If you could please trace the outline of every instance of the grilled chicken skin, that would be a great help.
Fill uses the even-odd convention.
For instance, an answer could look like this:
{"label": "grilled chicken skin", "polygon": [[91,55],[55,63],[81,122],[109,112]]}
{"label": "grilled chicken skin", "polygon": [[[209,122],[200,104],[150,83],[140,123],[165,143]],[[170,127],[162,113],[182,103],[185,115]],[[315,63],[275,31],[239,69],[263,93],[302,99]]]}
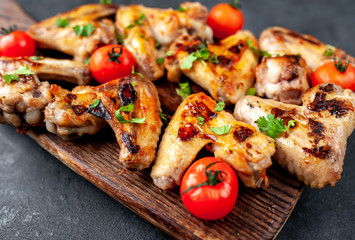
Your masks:
{"label": "grilled chicken skin", "polygon": [[[89,4],[81,6],[66,13],[60,14],[35,24],[30,27],[27,32],[37,43],[40,48],[57,50],[73,56],[75,61],[82,62],[89,57],[94,50],[103,45],[115,43],[115,34],[114,23],[109,19],[105,19],[97,20],[97,19],[112,15],[116,12],[117,8],[115,5],[109,4]],[[95,29],[89,36],[77,36],[73,29],[75,26],[79,26],[83,27],[88,24],[92,24]],[[65,27],[58,27],[56,22],[59,18],[69,20],[69,26]]]}
{"label": "grilled chicken skin", "polygon": [[[296,55],[300,54],[306,61],[307,65],[314,71],[319,67],[329,61],[333,61],[333,57],[327,57],[323,56],[324,52],[330,47],[325,44],[314,37],[309,35],[304,34],[300,34],[291,30],[285,28],[279,27],[271,27],[264,30],[261,34],[259,40],[259,45],[262,50],[266,51],[271,54],[281,54],[279,55],[287,54]],[[355,58],[347,54],[342,50],[338,48],[335,48],[335,52],[336,56],[342,59],[347,60],[352,64],[355,65]]]}
{"label": "grilled chicken skin", "polygon": [[257,41],[251,32],[243,30],[233,35],[214,44],[208,44],[207,49],[209,51],[211,60],[204,61],[198,60],[194,61],[191,69],[183,69],[183,64],[186,58],[192,53],[203,49],[205,45],[199,37],[186,35],[179,37],[169,48],[173,55],[166,57],[165,62],[167,73],[167,77],[169,81],[175,82],[179,82],[182,72],[193,81],[208,91],[215,100],[222,101],[229,103],[235,104],[237,100],[245,95],[248,88],[253,85],[255,76],[255,69],[258,63],[258,60],[246,43],[249,38],[253,43],[257,47]]}
{"label": "grilled chicken skin", "polygon": [[264,58],[262,62],[256,69],[256,82],[255,84],[256,94],[261,97],[265,96],[270,99],[290,104],[295,104],[300,105],[303,94],[309,89],[308,76],[310,72],[304,59],[296,55],[283,55],[285,56],[269,57]]}
{"label": "grilled chicken skin", "polygon": [[346,147],[347,139],[351,134],[355,126],[355,94],[350,90],[344,90],[339,86],[332,84],[322,84],[310,89],[303,97],[303,105],[299,106],[281,103],[276,101],[263,99],[253,96],[247,96],[240,100],[236,105],[234,115],[239,121],[244,121],[257,127],[256,120],[260,117],[271,113],[284,120],[285,124],[292,119],[296,121],[295,126],[290,128],[286,133],[282,133],[276,140],[276,152],[273,158],[283,167],[288,169],[290,173],[296,175],[298,179],[313,188],[321,188],[329,184],[333,186],[341,177],[342,170]]}
{"label": "grilled chicken skin", "polygon": [[[103,128],[106,123],[104,118],[100,117],[105,115],[96,116],[94,111],[90,106],[98,97],[95,91],[89,86],[79,86],[74,88],[71,92],[52,83],[50,90],[50,92],[54,97],[45,109],[45,117],[46,127],[48,131],[57,135],[64,139],[70,139],[81,136],[84,134],[94,134]],[[104,107],[100,106],[98,107],[102,108]]]}
{"label": "grilled chicken skin", "polygon": [[[246,186],[254,188],[268,185],[268,179],[266,175],[266,170],[271,164],[271,157],[275,151],[275,147],[272,139],[263,134],[261,134],[250,125],[245,123],[236,121],[230,113],[224,111],[218,112],[215,111],[216,102],[203,93],[199,93],[191,95],[184,100],[178,108],[166,129],[159,147],[157,158],[151,172],[151,176],[155,185],[162,189],[169,189],[180,184],[181,179],[184,172],[195,158],[199,151],[207,144],[211,144],[215,157],[219,158],[231,165],[236,170],[238,175]],[[223,135],[218,135],[211,130],[211,127],[221,127],[229,124],[231,125],[230,131]],[[199,124],[199,119],[196,117],[204,117],[203,125]]]}
{"label": "grilled chicken skin", "polygon": [[[161,131],[162,123],[160,116],[160,103],[157,91],[152,82],[145,78],[143,79],[136,75],[131,75],[121,79],[109,82],[94,88],[111,117],[106,120],[113,130],[116,136],[117,141],[120,147],[120,155],[119,160],[121,164],[128,168],[133,168],[139,170],[149,167],[151,163],[155,158],[157,145]],[[127,112],[121,112],[125,120],[129,120],[133,118],[144,118],[144,124],[132,123],[121,124],[114,115],[121,106],[126,106],[130,104],[134,104],[134,110]]]}
{"label": "grilled chicken skin", "polygon": [[7,124],[19,128],[25,127],[27,124],[31,126],[41,126],[43,123],[43,110],[47,104],[51,101],[52,97],[48,90],[50,86],[48,82],[40,82],[38,78],[35,74],[29,75],[19,75],[19,81],[13,81],[9,84],[7,84],[2,76],[13,71],[7,72],[0,68],[0,123]]}
{"label": "grilled chicken skin", "polygon": [[86,64],[69,60],[49,58],[47,57],[41,57],[37,59],[29,57],[20,57],[16,58],[0,57],[0,69],[6,69],[9,71],[14,71],[20,67],[26,65],[42,80],[60,80],[72,83],[79,85],[85,85],[89,83],[91,78],[89,68]]}
{"label": "grilled chicken skin", "polygon": [[123,6],[118,9],[116,16],[116,25],[119,33],[124,37],[123,41],[128,50],[132,53],[138,65],[140,71],[144,73],[150,80],[156,80],[163,76],[164,72],[163,64],[158,65],[157,58],[165,56],[165,51],[170,44],[181,34],[194,33],[204,39],[212,40],[212,31],[207,25],[207,19],[208,13],[207,8],[198,3],[191,3],[187,2],[181,5],[188,10],[181,12],[171,9],[148,8],[141,5],[137,5]]}

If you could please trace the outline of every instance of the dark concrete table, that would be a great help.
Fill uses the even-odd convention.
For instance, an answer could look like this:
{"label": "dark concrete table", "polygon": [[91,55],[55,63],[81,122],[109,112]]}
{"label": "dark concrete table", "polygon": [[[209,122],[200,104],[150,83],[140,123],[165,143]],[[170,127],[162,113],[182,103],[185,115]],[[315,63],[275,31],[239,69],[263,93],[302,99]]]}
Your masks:
{"label": "dark concrete table", "polygon": [[[0,239],[169,239],[167,235],[98,189],[54,158],[30,139],[17,133],[14,128],[0,125]],[[335,1],[279,0],[275,1],[253,0],[242,2],[245,19],[245,28],[251,30],[257,35],[268,26],[279,25],[313,35],[325,42],[342,48],[352,55],[355,56],[355,2],[350,0]],[[337,183],[336,188],[329,187],[319,190],[306,188],[290,218],[277,239],[353,239],[355,234],[355,160],[355,133],[349,140],[342,179]],[[43,0],[18,0],[28,13],[36,19],[40,20],[84,3],[97,1]],[[179,1],[144,1],[147,6],[170,7],[178,8]],[[218,1],[203,1],[209,8]],[[139,1],[114,1],[115,3],[126,4]]]}

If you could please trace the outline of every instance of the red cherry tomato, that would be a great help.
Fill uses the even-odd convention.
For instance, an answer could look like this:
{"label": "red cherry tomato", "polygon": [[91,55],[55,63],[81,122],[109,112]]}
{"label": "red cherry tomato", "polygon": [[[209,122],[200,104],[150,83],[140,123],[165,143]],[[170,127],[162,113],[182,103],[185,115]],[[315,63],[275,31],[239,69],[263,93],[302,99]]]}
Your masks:
{"label": "red cherry tomato", "polygon": [[[90,61],[90,69],[94,77],[99,83],[103,83],[119,78],[129,75],[132,71],[132,69],[135,65],[135,61],[132,55],[124,46],[118,45],[106,45],[96,50],[92,55]],[[109,53],[112,57],[112,50],[115,56],[110,58]],[[120,51],[122,53],[119,55]]]}
{"label": "red cherry tomato", "polygon": [[241,10],[233,7],[229,4],[225,3],[220,3],[213,7],[210,12],[208,16],[208,22],[207,20],[208,25],[212,28],[213,32],[215,38],[219,39],[223,39],[231,35],[236,33],[237,31],[242,29],[244,22],[244,18],[243,14]]}
{"label": "red cherry tomato", "polygon": [[342,88],[346,89],[350,89],[355,92],[355,69],[350,63],[348,66],[345,72],[341,73],[336,67],[334,63],[335,62],[328,62],[318,68],[313,72],[311,76],[311,80],[312,86],[315,86],[322,83],[327,83],[331,82],[341,86]]}
{"label": "red cherry tomato", "polygon": [[214,157],[208,157],[195,161],[189,168],[183,176],[180,191],[182,201],[188,210],[196,217],[207,220],[217,220],[227,215],[234,208],[238,194],[238,179],[233,169],[226,163]]}
{"label": "red cherry tomato", "polygon": [[13,57],[31,56],[35,55],[36,46],[35,45],[35,41],[23,31],[17,30],[4,35],[0,37],[0,56]]}

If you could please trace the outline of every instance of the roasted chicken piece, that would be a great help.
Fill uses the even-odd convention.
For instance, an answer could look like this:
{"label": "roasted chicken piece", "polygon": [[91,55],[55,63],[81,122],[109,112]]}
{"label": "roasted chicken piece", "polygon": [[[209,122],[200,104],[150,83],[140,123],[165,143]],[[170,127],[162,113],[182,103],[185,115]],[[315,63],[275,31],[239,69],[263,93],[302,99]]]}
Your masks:
{"label": "roasted chicken piece", "polygon": [[163,76],[164,72],[163,64],[158,65],[157,60],[160,57],[165,57],[165,50],[176,38],[182,34],[194,33],[204,39],[212,40],[212,31],[207,25],[208,9],[199,3],[191,3],[187,2],[182,5],[187,11],[181,12],[171,9],[148,8],[141,5],[137,5],[123,6],[118,9],[116,16],[116,24],[119,34],[124,37],[123,41],[128,50],[132,53],[138,65],[140,71],[144,73],[150,80],[156,80]]}
{"label": "roasted chicken piece", "polygon": [[[216,102],[203,93],[197,93],[189,96],[181,103],[166,129],[159,147],[156,161],[152,169],[151,176],[155,185],[163,189],[168,189],[180,184],[181,179],[184,172],[195,158],[199,151],[207,144],[211,144],[215,157],[219,158],[231,165],[236,170],[238,175],[246,186],[254,188],[260,187],[263,185],[268,186],[268,179],[266,175],[266,169],[272,164],[271,157],[275,151],[275,147],[272,139],[263,134],[259,133],[255,128],[248,124],[236,121],[231,114],[223,110],[220,112],[215,111]],[[228,129],[220,135],[211,130],[214,128],[219,128],[224,126]],[[198,117],[203,117],[204,121],[201,123]]]}
{"label": "roasted chicken piece", "polygon": [[[325,51],[331,47],[328,46],[312,36],[304,34],[300,34],[294,31],[285,28],[279,27],[271,27],[264,30],[261,34],[259,40],[259,44],[261,49],[271,54],[284,54],[301,55],[305,59],[308,66],[314,71],[326,62],[333,61],[333,57],[327,57],[323,56]],[[342,59],[347,60],[355,66],[355,58],[347,54],[342,50],[338,48],[334,48],[336,56]]]}
{"label": "roasted chicken piece", "polygon": [[[131,75],[121,79],[109,82],[94,88],[111,117],[106,120],[115,133],[117,141],[120,147],[120,155],[119,160],[125,167],[140,170],[149,167],[151,163],[155,158],[157,145],[161,131],[162,123],[160,116],[160,103],[157,91],[152,82],[147,79],[143,79],[137,75]],[[133,118],[144,118],[144,124],[132,123],[121,123],[115,116],[120,107],[131,105],[129,104],[134,104],[134,109],[128,112],[120,111],[125,120],[129,120]]]}
{"label": "roasted chicken piece", "polygon": [[[81,136],[84,134],[94,134],[103,128],[106,123],[104,118],[105,116],[105,111],[103,106],[98,106],[99,108],[92,109],[90,106],[98,97],[94,89],[89,86],[79,86],[74,88],[71,92],[60,87],[52,83],[50,90],[50,92],[54,97],[45,109],[45,121],[47,130],[52,133],[56,134],[64,139],[70,139]],[[99,113],[98,109],[101,109],[101,115],[96,113]]]}
{"label": "roasted chicken piece", "polygon": [[192,67],[187,70],[184,66],[184,62],[189,55],[194,52],[200,51],[205,48],[206,44],[203,40],[196,36],[190,36],[184,35],[180,37],[171,45],[169,49],[173,54],[166,57],[165,62],[167,73],[167,77],[169,81],[175,82],[179,82],[182,72],[193,81],[208,91],[215,100],[222,101],[229,103],[235,104],[237,100],[245,95],[248,89],[253,85],[255,76],[255,69],[258,63],[258,59],[251,50],[246,42],[249,38],[253,43],[257,47],[257,41],[251,32],[242,29],[235,34],[214,44],[208,44],[207,49],[209,53],[209,58],[206,62],[198,59],[192,63]]}
{"label": "roasted chicken piece", "polygon": [[274,158],[281,166],[288,169],[290,173],[296,175],[298,179],[313,188],[321,188],[328,184],[333,186],[341,177],[341,175],[346,148],[347,139],[351,134],[355,126],[355,94],[350,90],[344,90],[339,86],[332,84],[324,84],[311,88],[303,97],[303,106],[299,106],[281,103],[276,101],[263,99],[253,96],[247,96],[238,101],[236,105],[234,115],[238,120],[246,122],[257,127],[256,121],[259,117],[264,116],[270,113],[284,120],[285,125],[292,119],[296,121],[295,126],[290,128],[286,133],[283,133],[276,138],[276,151]]}
{"label": "roasted chicken piece", "polygon": [[22,57],[16,58],[0,57],[0,69],[7,69],[7,71],[14,71],[21,66],[28,65],[32,72],[38,75],[41,80],[61,80],[79,85],[85,85],[89,83],[91,78],[89,68],[86,64],[69,60],[49,58],[47,57],[40,57],[36,58],[32,57]]}
{"label": "roasted chicken piece", "polygon": [[48,82],[40,82],[38,78],[35,74],[29,75],[19,75],[19,80],[7,84],[3,77],[6,73],[11,73],[12,71],[7,72],[0,68],[0,123],[7,124],[19,128],[26,127],[27,124],[31,126],[40,126],[43,124],[42,111],[49,102],[51,101],[52,97],[48,90],[50,86]]}
{"label": "roasted chicken piece", "polygon": [[308,78],[310,71],[308,68],[304,59],[296,55],[284,55],[282,56],[264,58],[262,62],[256,69],[256,82],[255,84],[256,94],[261,97],[265,96],[270,99],[290,104],[295,104],[300,105],[302,102],[302,95],[309,89]]}
{"label": "roasted chicken piece", "polygon": [[[86,4],[66,13],[60,14],[32,25],[27,32],[37,43],[40,48],[57,50],[73,56],[75,61],[82,62],[90,56],[94,50],[103,45],[115,43],[115,30],[113,22],[109,19],[96,20],[98,19],[112,15],[116,12],[117,6],[110,4]],[[92,24],[94,31],[87,36],[80,36],[75,33],[73,28],[77,26],[83,27],[88,24]],[[57,27],[57,19],[68,20],[69,24],[65,27]],[[87,33],[90,31],[84,31]]]}

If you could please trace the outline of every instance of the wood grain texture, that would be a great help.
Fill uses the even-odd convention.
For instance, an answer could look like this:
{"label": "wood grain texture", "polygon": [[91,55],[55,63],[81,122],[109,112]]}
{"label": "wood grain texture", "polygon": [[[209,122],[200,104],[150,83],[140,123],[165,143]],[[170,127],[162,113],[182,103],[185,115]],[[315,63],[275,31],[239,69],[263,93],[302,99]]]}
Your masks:
{"label": "wood grain texture", "polygon": [[[221,220],[209,222],[197,219],[190,215],[183,205],[179,197],[177,189],[173,191],[162,191],[153,184],[149,175],[150,169],[142,171],[128,171],[118,162],[119,152],[119,147],[115,140],[114,135],[109,128],[105,129],[95,136],[88,136],[75,141],[63,141],[56,136],[39,129],[30,130],[27,134],[44,148],[74,171],[82,176],[115,199],[175,238],[180,239],[274,239],[289,216],[303,190],[303,185],[285,171],[276,165],[267,170],[271,185],[266,189],[254,190],[241,186],[237,203],[231,214]],[[1,0],[0,11],[0,26],[8,26],[16,23],[23,30],[35,21],[29,18],[15,2],[10,0]],[[172,114],[180,102],[175,90],[176,85],[165,81],[158,81],[157,86],[163,109]],[[194,84],[192,88],[195,92],[202,90]]]}

